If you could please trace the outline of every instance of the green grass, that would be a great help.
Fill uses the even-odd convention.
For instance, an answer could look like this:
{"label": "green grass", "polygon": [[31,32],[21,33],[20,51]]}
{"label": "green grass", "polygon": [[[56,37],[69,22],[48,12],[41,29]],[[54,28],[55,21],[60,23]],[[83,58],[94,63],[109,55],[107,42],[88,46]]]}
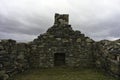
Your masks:
{"label": "green grass", "polygon": [[117,80],[112,77],[107,75],[106,75],[101,72],[94,69],[85,69],[71,68],[53,68],[51,69],[46,69],[32,70],[19,74],[15,76],[15,80]]}

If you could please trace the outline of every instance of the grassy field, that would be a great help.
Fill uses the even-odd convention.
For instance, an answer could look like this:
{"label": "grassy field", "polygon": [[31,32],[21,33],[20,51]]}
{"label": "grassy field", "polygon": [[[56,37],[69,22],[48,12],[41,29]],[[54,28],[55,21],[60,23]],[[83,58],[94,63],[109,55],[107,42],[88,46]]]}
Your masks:
{"label": "grassy field", "polygon": [[112,77],[107,75],[106,75],[101,72],[94,69],[80,69],[66,68],[53,68],[55,69],[51,68],[53,69],[46,69],[32,70],[19,74],[15,76],[15,80],[117,80]]}

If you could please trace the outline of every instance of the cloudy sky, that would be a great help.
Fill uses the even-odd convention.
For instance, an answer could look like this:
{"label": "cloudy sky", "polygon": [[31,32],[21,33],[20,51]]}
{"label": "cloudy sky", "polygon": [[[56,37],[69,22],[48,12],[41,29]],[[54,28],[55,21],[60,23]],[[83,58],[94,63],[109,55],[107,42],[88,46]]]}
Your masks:
{"label": "cloudy sky", "polygon": [[54,22],[54,14],[56,13],[65,14],[69,14],[70,16],[70,23],[72,26],[74,30],[79,30],[87,36],[88,36],[97,41],[100,40],[105,39],[114,40],[120,38],[120,0],[0,0],[0,39],[9,39],[9,38],[22,42],[32,41],[35,38],[40,34],[45,32],[48,28],[52,26]]}

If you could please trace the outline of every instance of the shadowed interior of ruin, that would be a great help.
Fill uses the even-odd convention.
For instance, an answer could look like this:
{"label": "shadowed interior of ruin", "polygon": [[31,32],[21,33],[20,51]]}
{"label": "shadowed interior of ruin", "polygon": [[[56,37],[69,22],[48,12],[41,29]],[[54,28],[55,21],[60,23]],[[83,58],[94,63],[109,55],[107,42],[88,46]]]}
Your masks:
{"label": "shadowed interior of ruin", "polygon": [[54,56],[54,65],[57,66],[64,66],[65,64],[65,53],[55,53]]}

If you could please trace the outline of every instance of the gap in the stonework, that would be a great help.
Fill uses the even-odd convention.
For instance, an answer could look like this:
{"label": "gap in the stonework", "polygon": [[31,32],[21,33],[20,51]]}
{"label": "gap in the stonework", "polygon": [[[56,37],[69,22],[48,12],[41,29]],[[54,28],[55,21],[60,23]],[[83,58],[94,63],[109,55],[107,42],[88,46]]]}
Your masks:
{"label": "gap in the stonework", "polygon": [[54,66],[65,66],[65,53],[55,53],[54,56]]}

